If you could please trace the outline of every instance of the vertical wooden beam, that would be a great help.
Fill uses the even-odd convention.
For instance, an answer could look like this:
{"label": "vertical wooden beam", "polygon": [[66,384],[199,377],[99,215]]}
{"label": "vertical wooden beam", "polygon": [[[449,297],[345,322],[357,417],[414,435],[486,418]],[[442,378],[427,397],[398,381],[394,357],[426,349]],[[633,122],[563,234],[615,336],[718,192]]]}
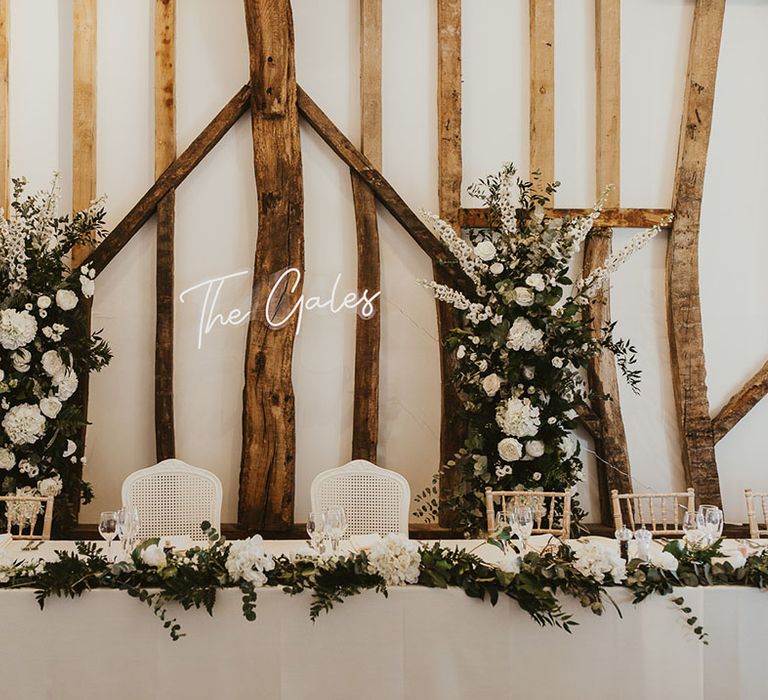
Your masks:
{"label": "vertical wooden beam", "polygon": [[9,143],[9,29],[9,0],[0,0],[0,206],[8,217],[10,190]]}
{"label": "vertical wooden beam", "polygon": [[[377,462],[380,346],[381,318],[378,311],[370,318],[357,317],[356,328],[352,458]],[[382,0],[360,0],[360,73],[362,153],[381,171],[382,151],[382,106],[381,93],[382,57]],[[357,284],[359,293],[366,289],[372,292],[380,290],[380,257],[375,195],[355,171],[350,169],[357,234]]]}
{"label": "vertical wooden beam", "polygon": [[[438,0],[437,24],[438,30],[438,193],[440,216],[456,229],[460,228],[459,214],[461,205],[462,168],[461,118],[461,17],[462,7],[461,0]],[[456,488],[461,478],[459,471],[445,466],[463,445],[466,435],[466,427],[459,417],[461,402],[452,381],[452,376],[455,370],[455,357],[444,345],[447,335],[462,322],[460,314],[447,304],[436,302],[439,338],[441,342],[440,355],[441,383],[441,415],[440,456],[443,470],[440,481],[440,521],[443,526],[451,526],[454,521],[453,515],[444,505]],[[450,284],[450,277],[442,265],[433,263],[433,276],[437,282]]]}
{"label": "vertical wooden beam", "polygon": [[554,174],[554,0],[530,0],[529,8],[530,42],[530,173],[539,172],[544,183],[554,182]]}
{"label": "vertical wooden beam", "polygon": [[694,13],[673,197],[674,218],[667,253],[667,316],[671,355],[672,376],[682,447],[682,460],[688,484],[693,487],[700,502],[720,505],[721,498],[714,447],[714,438],[707,393],[699,288],[698,251],[701,207],[725,4],[725,0],[697,0]]}
{"label": "vertical wooden beam", "polygon": [[[73,61],[73,209],[77,211],[87,208],[96,196],[96,43],[97,19],[96,0],[73,0],[73,20],[74,26]],[[91,248],[87,244],[74,247],[72,254],[72,265],[79,265],[87,256]]]}
{"label": "vertical wooden beam", "polygon": [[265,312],[278,321],[287,318],[301,293],[301,281],[292,275],[276,287],[269,310],[267,304],[271,289],[285,270],[295,268],[303,278],[304,258],[302,169],[294,58],[294,34],[290,0],[244,0],[250,59],[252,128],[259,229],[255,254],[254,283],[246,349],[243,412],[243,436],[239,504],[239,523],[246,528],[286,530],[292,525],[295,471],[295,413],[291,369],[297,314],[290,315],[290,321],[274,330],[266,323]]}
{"label": "vertical wooden beam", "polygon": [[[174,365],[174,259],[175,191],[171,190],[158,204],[157,210],[155,378],[155,425],[156,455],[158,461],[175,457],[174,393],[173,377]],[[176,0],[156,0],[154,24],[155,72],[154,96],[155,114],[155,174],[156,180],[176,158],[175,101],[175,22]]]}
{"label": "vertical wooden beam", "polygon": [[[595,0],[596,26],[596,181],[598,196],[609,183],[614,187],[606,203],[607,207],[618,207],[620,199],[620,0]],[[598,462],[598,480],[602,523],[611,524],[610,491],[616,488],[621,494],[632,491],[629,457],[621,407],[615,359],[610,352],[604,350],[589,363],[588,372],[591,389],[595,394],[610,396],[608,400],[594,399],[593,407],[600,420],[600,433],[596,439],[597,453],[614,468]],[[585,276],[596,268],[604,266],[611,254],[612,246],[612,229],[598,228],[592,231],[585,243],[583,266]],[[591,305],[593,334],[599,335],[611,319],[610,306],[610,289],[606,287],[593,300]]]}

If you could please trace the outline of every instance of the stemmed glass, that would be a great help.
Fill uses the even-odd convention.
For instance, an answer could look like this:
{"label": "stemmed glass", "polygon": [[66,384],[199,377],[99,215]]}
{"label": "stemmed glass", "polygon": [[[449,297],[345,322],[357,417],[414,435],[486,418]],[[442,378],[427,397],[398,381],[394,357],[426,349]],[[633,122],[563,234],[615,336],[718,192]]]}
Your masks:
{"label": "stemmed glass", "polygon": [[686,542],[689,546],[693,545],[694,548],[700,548],[702,540],[708,538],[704,530],[704,520],[701,514],[691,511],[686,511],[683,517],[682,528],[685,533],[685,538]]}
{"label": "stemmed glass", "polygon": [[527,541],[531,534],[533,527],[533,514],[532,509],[528,506],[515,506],[513,513],[513,520],[517,533],[521,540],[523,552],[527,550]]}
{"label": "stemmed glass", "polygon": [[339,543],[345,532],[347,527],[347,519],[343,507],[335,506],[328,509],[325,515],[327,532],[331,540],[333,553],[337,551]]}
{"label": "stemmed glass", "polygon": [[324,539],[327,531],[326,514],[325,510],[320,512],[310,512],[307,522],[306,528],[313,548],[321,553],[324,551]]}
{"label": "stemmed glass", "polygon": [[123,544],[127,552],[131,550],[134,539],[138,532],[140,522],[139,517],[138,509],[134,507],[124,507],[117,512],[117,533]]}
{"label": "stemmed glass", "polygon": [[698,510],[697,517],[701,517],[703,528],[709,539],[709,544],[713,543],[722,536],[724,522],[723,521],[723,512],[719,507],[712,505],[701,505]]}
{"label": "stemmed glass", "polygon": [[118,514],[113,511],[106,511],[100,513],[100,520],[98,528],[100,534],[108,543],[108,549],[111,550],[111,543],[117,534],[118,522]]}

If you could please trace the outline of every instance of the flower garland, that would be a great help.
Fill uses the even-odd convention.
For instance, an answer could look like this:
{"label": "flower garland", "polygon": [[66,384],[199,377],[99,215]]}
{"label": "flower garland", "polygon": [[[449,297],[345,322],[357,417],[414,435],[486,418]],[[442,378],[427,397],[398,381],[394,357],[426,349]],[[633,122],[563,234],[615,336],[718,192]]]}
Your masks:
{"label": "flower garland", "polygon": [[[449,504],[465,529],[474,534],[484,529],[484,488],[564,491],[583,479],[583,468],[575,435],[577,407],[590,398],[580,374],[592,358],[605,350],[613,352],[630,386],[636,391],[640,372],[634,369],[635,349],[625,341],[613,341],[613,324],[594,333],[590,301],[627,257],[644,246],[669,220],[634,236],[626,246],[610,257],[604,267],[573,283],[568,274],[578,251],[601,213],[604,196],[588,215],[569,219],[552,219],[544,212],[559,182],[539,188],[518,178],[514,186],[515,169],[510,165],[468,189],[470,193],[484,201],[492,217],[488,228],[466,230],[464,237],[434,214],[424,215],[473,286],[471,295],[433,281],[421,281],[438,299],[465,313],[463,327],[452,330],[446,345],[455,352],[456,370],[453,379],[461,398],[468,432],[464,446],[446,466],[459,471],[463,479]],[[417,516],[434,516],[436,483],[417,497]],[[584,514],[574,502],[574,522]]]}
{"label": "flower garland", "polygon": [[[24,197],[24,179],[15,179],[9,218],[0,210],[0,402],[0,494],[59,496],[63,490],[71,497],[68,503],[60,503],[54,513],[56,519],[66,518],[74,500],[90,498],[90,487],[81,481],[74,466],[85,461],[78,439],[87,420],[81,408],[73,398],[83,377],[104,367],[112,357],[108,346],[97,333],[91,333],[82,300],[93,296],[95,271],[84,265],[75,276],[65,259],[74,245],[101,240],[104,234],[104,209],[101,200],[75,215],[57,216],[60,192],[58,176],[49,191]],[[17,522],[35,521],[41,508],[38,502],[13,503],[7,515]]]}
{"label": "flower garland", "polygon": [[28,560],[14,562],[7,551],[0,550],[0,588],[34,588],[41,610],[50,597],[77,597],[94,588],[120,589],[148,605],[175,641],[183,635],[179,622],[168,615],[168,604],[179,603],[184,609],[203,608],[212,615],[218,590],[236,588],[241,591],[243,616],[249,621],[255,620],[258,588],[278,587],[290,595],[311,591],[310,616],[312,621],[349,597],[371,589],[386,595],[389,586],[416,585],[437,588],[459,587],[469,596],[496,604],[502,595],[512,599],[540,625],[552,625],[570,632],[577,623],[563,608],[561,597],[570,597],[595,614],[602,615],[610,588],[620,586],[632,590],[636,604],[653,594],[668,596],[681,609],[694,633],[706,643],[706,634],[676,589],[687,586],[735,585],[768,588],[768,549],[749,556],[723,556],[720,541],[701,549],[682,541],[673,541],[646,562],[636,558],[625,563],[613,549],[598,542],[556,543],[540,552],[528,551],[523,557],[509,540],[508,531],[489,541],[505,550],[500,562],[495,565],[459,548],[450,549],[437,544],[422,546],[399,535],[390,535],[349,554],[319,554],[308,546],[291,555],[269,556],[260,535],[230,544],[206,523],[202,523],[210,544],[180,552],[160,547],[157,539],[149,539],[115,560],[108,559],[95,543],[77,543],[77,552],[58,551],[56,561]]}

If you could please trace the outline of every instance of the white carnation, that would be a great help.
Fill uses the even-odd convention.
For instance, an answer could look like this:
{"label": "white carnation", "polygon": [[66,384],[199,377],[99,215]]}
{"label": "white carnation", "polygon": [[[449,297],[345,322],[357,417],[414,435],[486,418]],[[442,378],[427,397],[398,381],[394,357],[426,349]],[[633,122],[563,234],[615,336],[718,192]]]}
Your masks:
{"label": "white carnation", "polygon": [[506,435],[517,437],[536,436],[540,425],[539,409],[533,406],[528,398],[511,397],[497,407],[496,418],[497,424]]}
{"label": "white carnation", "polygon": [[387,535],[366,548],[369,573],[380,575],[388,586],[397,586],[417,583],[420,575],[421,554],[417,543],[410,540],[401,533]]}
{"label": "white carnation", "polygon": [[37,331],[37,321],[26,310],[20,311],[13,309],[5,309],[0,312],[0,345],[7,350],[15,350],[28,344],[35,338]]}
{"label": "white carnation", "polygon": [[14,453],[6,448],[0,446],[0,469],[7,470],[12,470],[16,463],[16,459]]}
{"label": "white carnation", "polygon": [[62,407],[62,403],[57,397],[47,397],[40,400],[39,404],[41,412],[48,418],[55,419],[59,413]]}
{"label": "white carnation", "polygon": [[56,395],[60,400],[65,401],[69,399],[75,392],[78,386],[78,379],[75,373],[68,369],[64,374],[57,378],[54,378],[53,382],[57,388]]}
{"label": "white carnation", "polygon": [[501,384],[501,378],[495,373],[486,376],[482,381],[482,387],[486,394],[490,397],[494,396],[499,391]]}
{"label": "white carnation", "polygon": [[626,578],[626,564],[615,549],[603,545],[597,542],[588,542],[586,543],[575,543],[571,546],[575,554],[574,567],[583,575],[594,579],[603,584],[608,576],[615,583],[619,583]]}
{"label": "white carnation", "polygon": [[507,462],[513,462],[521,459],[522,455],[522,446],[520,442],[514,438],[509,437],[503,439],[499,442],[497,447],[500,457]]}
{"label": "white carnation", "polygon": [[263,586],[268,581],[265,572],[272,570],[275,565],[274,558],[265,552],[263,545],[263,539],[259,534],[248,539],[234,542],[230,547],[226,563],[226,568],[232,580],[236,582],[242,579],[258,587]]}
{"label": "white carnation", "polygon": [[73,291],[65,289],[61,289],[56,292],[55,300],[56,298],[56,303],[62,310],[67,311],[73,309],[77,305],[78,301],[77,295]]}
{"label": "white carnation", "polygon": [[10,439],[14,444],[21,445],[34,443],[44,434],[46,421],[38,406],[25,403],[12,407],[3,418],[2,426]]}

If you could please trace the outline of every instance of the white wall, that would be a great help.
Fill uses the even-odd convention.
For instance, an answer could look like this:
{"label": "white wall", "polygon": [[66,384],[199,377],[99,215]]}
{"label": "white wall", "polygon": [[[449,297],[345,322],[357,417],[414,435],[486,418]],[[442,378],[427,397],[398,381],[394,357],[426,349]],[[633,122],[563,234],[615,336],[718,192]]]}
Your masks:
{"label": "white wall", "polygon": [[[760,213],[768,183],[764,162],[768,147],[762,116],[768,111],[768,45],[761,39],[768,21],[768,5],[758,0],[730,0],[727,7],[702,223],[701,282],[710,399],[714,413],[768,356],[766,312],[768,241]],[[126,473],[153,462],[154,224],[150,221],[98,280],[93,326],[103,328],[116,354],[112,366],[92,379],[87,476],[94,484],[97,500],[82,513],[86,522],[119,500],[119,486]],[[414,280],[432,275],[427,258],[385,211],[381,211],[382,291],[381,464],[404,472],[416,493],[427,483],[439,460],[439,372],[434,303]],[[622,206],[666,207],[670,204],[693,0],[624,0],[622,42]],[[100,0],[98,75],[98,190],[109,195],[109,223],[115,224],[153,181],[152,0]],[[528,168],[528,3],[524,0],[477,0],[464,2],[464,183],[514,160],[523,172]],[[247,307],[258,223],[248,118],[242,119],[177,191],[177,293],[213,276],[249,271],[223,286],[221,308]],[[11,168],[43,187],[54,169],[64,172],[67,202],[71,191],[71,1],[11,0]],[[386,0],[384,7],[384,173],[412,207],[436,208],[436,11],[429,0]],[[669,377],[664,288],[665,240],[657,239],[618,274],[613,283],[613,307],[622,335],[630,336],[639,348],[644,375],[642,396],[621,395],[637,486],[663,490],[684,485]],[[218,472],[225,485],[224,521],[236,519],[245,326],[215,329],[196,349],[200,294],[176,306],[177,445],[180,458]],[[308,511],[309,485],[316,472],[350,458],[354,315],[314,312],[306,315],[294,358],[297,417],[297,520]],[[247,78],[247,52],[240,0],[186,0],[178,4],[178,143],[183,149]],[[556,176],[563,182],[558,205],[589,206],[598,185],[594,177],[594,13],[592,0],[556,0]],[[359,140],[358,5],[354,0],[294,0],[298,80],[352,141]],[[306,295],[326,294],[338,272],[345,290],[355,288],[354,225],[349,172],[311,130],[302,127],[306,213]],[[720,475],[729,521],[744,519],[742,488],[768,489],[760,431],[768,419],[768,403],[761,404],[717,446]],[[594,466],[590,460],[585,503],[594,504]],[[617,244],[632,233],[620,231]]]}

